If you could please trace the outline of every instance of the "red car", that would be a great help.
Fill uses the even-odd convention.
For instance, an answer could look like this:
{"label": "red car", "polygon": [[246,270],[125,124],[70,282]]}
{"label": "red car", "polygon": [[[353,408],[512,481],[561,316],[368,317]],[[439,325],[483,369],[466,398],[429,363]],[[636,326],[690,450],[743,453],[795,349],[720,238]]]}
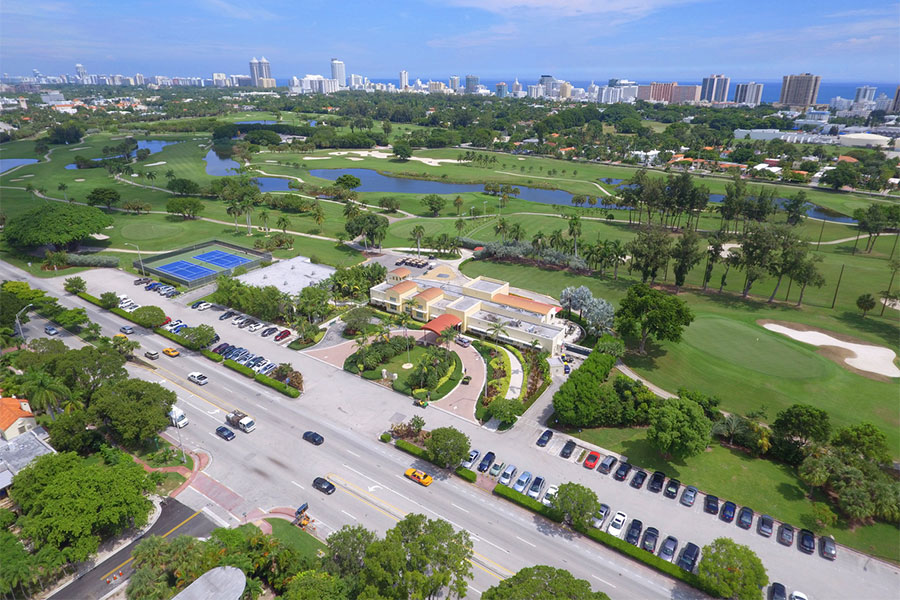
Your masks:
{"label": "red car", "polygon": [[279,342],[285,339],[292,334],[289,330],[285,329],[280,332],[275,336],[274,341]]}
{"label": "red car", "polygon": [[588,454],[583,463],[583,467],[593,470],[596,466],[601,456],[598,452],[593,451]]}
{"label": "red car", "polygon": [[166,317],[162,325],[166,325],[170,323],[172,321],[171,317],[166,316]]}

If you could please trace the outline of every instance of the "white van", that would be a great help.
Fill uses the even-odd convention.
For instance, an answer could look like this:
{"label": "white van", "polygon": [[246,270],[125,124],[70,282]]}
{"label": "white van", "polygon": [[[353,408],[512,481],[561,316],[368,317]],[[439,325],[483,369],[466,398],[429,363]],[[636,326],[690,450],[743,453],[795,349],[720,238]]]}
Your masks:
{"label": "white van", "polygon": [[189,419],[181,409],[175,406],[174,405],[168,414],[170,418],[172,425],[181,428],[185,427],[189,423]]}

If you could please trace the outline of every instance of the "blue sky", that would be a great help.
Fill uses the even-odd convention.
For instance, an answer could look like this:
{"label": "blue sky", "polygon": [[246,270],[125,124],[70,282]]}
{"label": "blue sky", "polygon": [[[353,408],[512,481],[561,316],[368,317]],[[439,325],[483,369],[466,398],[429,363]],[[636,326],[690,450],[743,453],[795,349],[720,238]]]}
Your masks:
{"label": "blue sky", "polygon": [[751,3],[732,0],[185,0],[79,1],[3,0],[0,4],[0,73],[29,74],[34,67],[46,74],[73,73],[76,61],[84,64],[90,73],[157,74],[209,77],[211,72],[247,73],[250,56],[267,56],[275,77],[328,72],[331,56],[345,61],[347,73],[360,73],[374,79],[395,77],[402,68],[412,77],[443,79],[452,74],[534,81],[542,72],[577,81],[609,78],[697,80],[710,73],[724,73],[735,79],[778,80],[783,74],[809,71],[831,81],[897,82],[900,78],[900,2],[863,0],[757,0]]}

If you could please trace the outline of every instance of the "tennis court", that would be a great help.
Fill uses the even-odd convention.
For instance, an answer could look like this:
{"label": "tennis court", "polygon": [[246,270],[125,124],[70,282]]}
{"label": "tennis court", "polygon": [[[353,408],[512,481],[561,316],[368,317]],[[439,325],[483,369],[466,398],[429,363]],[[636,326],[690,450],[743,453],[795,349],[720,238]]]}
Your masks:
{"label": "tennis court", "polygon": [[204,277],[217,274],[216,272],[205,267],[193,264],[183,260],[179,260],[174,262],[154,267],[164,273],[177,277],[186,281],[192,281]]}
{"label": "tennis court", "polygon": [[218,250],[214,250],[202,254],[196,255],[192,258],[224,268],[233,268],[251,262],[251,259],[239,256],[231,253]]}

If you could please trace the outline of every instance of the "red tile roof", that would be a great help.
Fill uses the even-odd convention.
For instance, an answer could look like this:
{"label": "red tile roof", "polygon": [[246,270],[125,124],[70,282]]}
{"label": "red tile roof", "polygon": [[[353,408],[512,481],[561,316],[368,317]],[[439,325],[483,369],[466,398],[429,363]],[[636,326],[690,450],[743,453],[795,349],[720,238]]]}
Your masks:
{"label": "red tile roof", "polygon": [[448,328],[453,328],[461,324],[461,320],[452,314],[446,313],[433,319],[423,326],[423,329],[427,330],[439,335]]}
{"label": "red tile roof", "polygon": [[0,429],[5,430],[11,426],[20,418],[35,417],[32,413],[22,409],[21,406],[22,399],[12,398],[0,398]]}

